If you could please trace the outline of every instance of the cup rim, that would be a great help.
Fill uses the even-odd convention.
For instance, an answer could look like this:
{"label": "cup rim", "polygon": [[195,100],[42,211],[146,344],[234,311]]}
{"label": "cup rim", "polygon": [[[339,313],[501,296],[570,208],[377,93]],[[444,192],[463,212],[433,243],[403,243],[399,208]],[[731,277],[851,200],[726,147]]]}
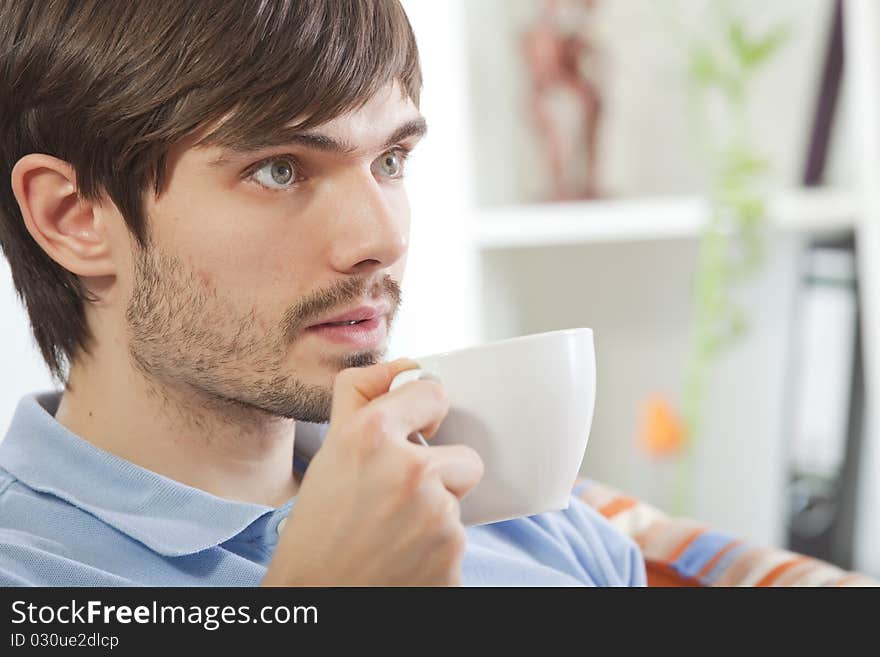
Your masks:
{"label": "cup rim", "polygon": [[507,338],[486,343],[477,344],[462,348],[423,355],[414,359],[417,363],[420,358],[430,358],[462,353],[490,347],[506,345],[513,343],[528,341],[534,341],[547,338],[561,334],[584,334],[593,335],[593,329],[586,327],[573,327],[575,328],[562,329],[524,335]]}

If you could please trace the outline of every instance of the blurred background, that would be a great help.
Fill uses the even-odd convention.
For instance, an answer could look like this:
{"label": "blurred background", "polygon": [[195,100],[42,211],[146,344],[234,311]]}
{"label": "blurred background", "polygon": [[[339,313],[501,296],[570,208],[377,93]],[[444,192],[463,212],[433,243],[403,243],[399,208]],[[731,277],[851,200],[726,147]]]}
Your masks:
{"label": "blurred background", "polygon": [[[880,577],[880,520],[871,510],[880,504],[880,379],[880,197],[874,189],[880,179],[880,6],[870,0],[452,0],[403,0],[419,42],[425,83],[421,106],[431,129],[410,163],[408,184],[413,210],[412,240],[402,308],[392,339],[389,357],[422,355],[525,334],[581,326],[594,329],[598,372],[596,412],[581,472],[674,513],[686,515],[749,540],[792,549]],[[33,343],[4,260],[0,267],[0,332],[6,376],[0,379],[0,436],[22,394],[52,386]]]}

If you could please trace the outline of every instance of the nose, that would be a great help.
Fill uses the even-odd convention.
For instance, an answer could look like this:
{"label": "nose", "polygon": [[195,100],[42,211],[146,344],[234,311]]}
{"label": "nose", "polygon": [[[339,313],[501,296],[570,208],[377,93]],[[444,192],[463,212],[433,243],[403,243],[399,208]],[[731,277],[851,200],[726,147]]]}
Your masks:
{"label": "nose", "polygon": [[332,267],[341,273],[362,275],[390,267],[404,256],[408,248],[409,230],[409,207],[402,189],[387,190],[370,172],[360,172],[341,190],[337,190],[335,220],[336,228],[331,236],[330,248]]}

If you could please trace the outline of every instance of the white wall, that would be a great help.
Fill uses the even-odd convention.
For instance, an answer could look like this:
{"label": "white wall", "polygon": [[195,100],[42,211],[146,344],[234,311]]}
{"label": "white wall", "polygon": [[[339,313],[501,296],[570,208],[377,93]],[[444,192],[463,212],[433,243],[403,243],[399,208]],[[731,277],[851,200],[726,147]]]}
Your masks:
{"label": "white wall", "polygon": [[389,357],[424,355],[470,345],[478,340],[476,255],[471,246],[471,213],[473,190],[469,135],[470,126],[467,93],[463,6],[461,2],[427,2],[423,0],[403,0],[419,44],[424,86],[420,109],[428,121],[428,135],[418,147],[407,181],[412,207],[411,246],[403,289],[403,303],[389,349]]}

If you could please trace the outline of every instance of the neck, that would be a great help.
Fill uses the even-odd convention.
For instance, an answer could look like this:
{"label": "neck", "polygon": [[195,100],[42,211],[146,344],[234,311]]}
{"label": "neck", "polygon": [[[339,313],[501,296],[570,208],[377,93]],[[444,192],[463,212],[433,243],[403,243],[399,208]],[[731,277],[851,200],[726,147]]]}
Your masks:
{"label": "neck", "polygon": [[127,356],[120,359],[102,358],[97,348],[91,356],[84,355],[71,366],[68,382],[55,419],[75,434],[102,449],[159,474],[222,498],[277,507],[297,493],[299,482],[292,469],[295,429],[294,421],[236,405],[225,404],[197,390],[161,384],[148,378],[132,366]]}

